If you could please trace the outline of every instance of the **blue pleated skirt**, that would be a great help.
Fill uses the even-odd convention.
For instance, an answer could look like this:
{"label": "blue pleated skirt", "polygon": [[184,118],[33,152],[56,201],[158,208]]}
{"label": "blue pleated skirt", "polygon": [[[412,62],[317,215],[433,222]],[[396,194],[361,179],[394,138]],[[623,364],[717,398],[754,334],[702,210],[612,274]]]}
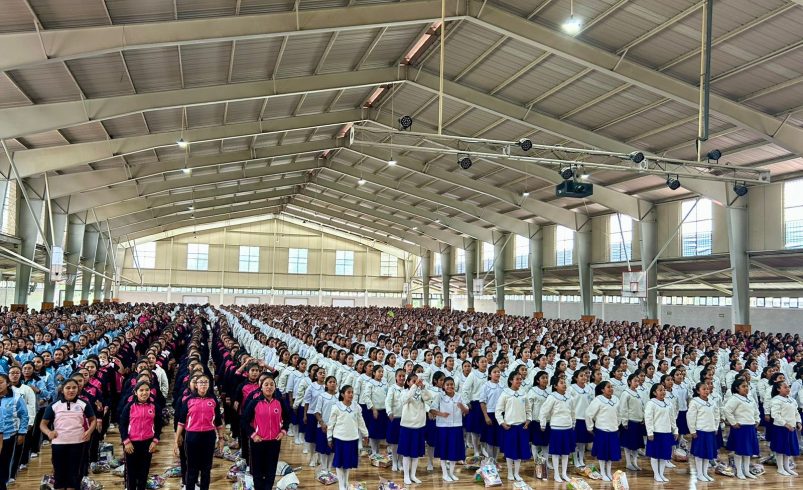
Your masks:
{"label": "blue pleated skirt", "polygon": [[466,455],[464,439],[464,432],[462,427],[436,427],[437,439],[435,446],[435,451],[434,456],[444,461],[460,461],[465,460]]}
{"label": "blue pleated skirt", "polygon": [[716,439],[716,433],[712,431],[696,431],[697,437],[692,439],[690,454],[696,457],[709,460],[716,459],[718,450]]}
{"label": "blue pleated skirt", "polygon": [[368,430],[370,439],[382,439],[387,436],[389,420],[385,410],[377,410],[378,414],[376,418],[373,415],[373,411],[369,409]]}
{"label": "blue pleated skirt", "polygon": [[488,425],[483,418],[483,430],[481,436],[481,441],[491,446],[500,447],[500,439],[499,434],[500,428],[495,416],[495,412],[488,412],[488,415],[491,421],[491,425]]}
{"label": "blue pleated skirt", "polygon": [[646,435],[646,427],[644,422],[638,422],[630,420],[626,428],[622,430],[621,441],[622,446],[631,450],[636,450],[644,448],[644,438]]}
{"label": "blue pleated skirt", "polygon": [[736,455],[745,456],[760,456],[760,450],[756,427],[753,425],[743,425],[738,428],[731,427],[728,437],[726,447],[729,451],[733,451]]}
{"label": "blue pleated skirt", "polygon": [[577,419],[575,422],[575,431],[576,443],[584,443],[586,444],[594,442],[594,436],[587,429],[586,423],[584,419]]}
{"label": "blue pleated skirt", "polygon": [[594,430],[594,439],[591,454],[599,460],[604,461],[621,461],[621,446],[619,432],[615,431],[611,432],[602,430],[598,428]]}
{"label": "blue pleated skirt", "polygon": [[438,433],[436,424],[435,420],[427,418],[425,428],[425,439],[426,445],[433,448],[437,447],[438,437]]}
{"label": "blue pleated skirt", "polygon": [[548,425],[546,431],[541,431],[540,421],[531,421],[529,425],[530,439],[532,445],[539,446],[549,446],[549,434],[550,430]]}
{"label": "blue pleated skirt", "polygon": [[399,444],[400,422],[400,417],[395,417],[393,420],[389,421],[387,428],[386,439],[388,444]]}
{"label": "blue pleated skirt", "polygon": [[686,435],[690,433],[688,425],[687,416],[687,411],[679,411],[676,420],[677,427],[680,435]]}
{"label": "blue pleated skirt", "polygon": [[415,458],[422,457],[425,453],[425,428],[411,428],[400,426],[398,447],[397,452],[400,455]]}
{"label": "blue pleated skirt", "polygon": [[648,440],[646,446],[646,455],[651,458],[662,460],[671,460],[673,448],[675,441],[674,437],[672,433],[654,433],[653,440]]}
{"label": "blue pleated skirt", "polygon": [[329,447],[326,433],[319,427],[317,427],[316,430],[315,451],[321,454],[328,455],[332,453],[332,448]]}
{"label": "blue pleated skirt", "polygon": [[[305,437],[304,438],[306,443],[316,443],[317,437],[318,422],[316,417],[312,414],[307,413],[307,423],[304,432]],[[303,416],[301,420],[303,421]]]}
{"label": "blue pleated skirt", "polygon": [[562,429],[550,428],[549,445],[549,455],[567,455],[571,454],[575,451],[576,447],[574,434],[574,430],[570,428],[566,429]]}
{"label": "blue pleated skirt", "polygon": [[467,432],[482,435],[485,422],[480,403],[479,401],[472,401],[469,408],[469,412],[465,419],[465,427]]}
{"label": "blue pleated skirt", "polygon": [[501,439],[501,449],[506,459],[519,460],[529,460],[532,456],[528,430],[524,428],[523,424],[511,425],[509,429],[499,428]]}
{"label": "blue pleated skirt", "polygon": [[771,430],[773,434],[770,444],[770,449],[774,452],[789,456],[800,456],[800,450],[797,430],[789,430],[783,426],[772,426]]}
{"label": "blue pleated skirt", "polygon": [[294,418],[295,422],[294,423],[298,425],[299,432],[304,433],[306,429],[306,426],[303,421],[304,419],[304,415],[305,411],[303,406],[299,406],[294,412]]}
{"label": "blue pleated skirt", "polygon": [[337,439],[333,439],[334,455],[332,466],[336,468],[349,469],[357,468],[358,464],[359,451],[358,440],[348,441],[344,441]]}

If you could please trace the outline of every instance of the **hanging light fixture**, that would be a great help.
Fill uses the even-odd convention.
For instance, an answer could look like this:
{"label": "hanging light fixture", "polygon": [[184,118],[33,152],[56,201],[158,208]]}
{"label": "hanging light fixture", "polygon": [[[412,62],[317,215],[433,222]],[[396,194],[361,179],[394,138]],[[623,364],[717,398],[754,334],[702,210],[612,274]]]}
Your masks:
{"label": "hanging light fixture", "polygon": [[573,1],[574,0],[570,0],[570,17],[562,24],[562,28],[564,32],[572,36],[577,35],[581,31],[582,27],[582,23],[580,19],[574,16]]}

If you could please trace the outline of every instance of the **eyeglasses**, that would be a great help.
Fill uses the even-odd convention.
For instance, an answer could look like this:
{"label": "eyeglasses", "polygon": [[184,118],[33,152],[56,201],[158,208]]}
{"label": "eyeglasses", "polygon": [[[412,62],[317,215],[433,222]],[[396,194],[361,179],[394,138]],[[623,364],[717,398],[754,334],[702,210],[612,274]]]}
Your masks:
{"label": "eyeglasses", "polygon": [[199,385],[208,385],[209,383],[209,381],[196,381],[196,384]]}

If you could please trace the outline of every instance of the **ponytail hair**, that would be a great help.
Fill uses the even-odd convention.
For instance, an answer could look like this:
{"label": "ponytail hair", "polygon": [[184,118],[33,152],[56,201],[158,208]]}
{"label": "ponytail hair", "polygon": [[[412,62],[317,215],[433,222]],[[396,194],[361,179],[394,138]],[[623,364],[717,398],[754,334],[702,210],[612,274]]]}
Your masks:
{"label": "ponytail hair", "polygon": [[338,401],[342,402],[344,399],[344,395],[348,390],[352,390],[353,392],[353,389],[351,385],[345,385],[340,389],[339,394]]}
{"label": "ponytail hair", "polygon": [[662,387],[664,386],[659,383],[655,383],[657,384],[653,384],[650,390],[649,394],[649,398],[651,399],[656,398],[656,393],[659,388],[664,388]]}
{"label": "ponytail hair", "polygon": [[604,389],[611,384],[609,381],[603,381],[597,385],[595,389],[595,396],[599,396],[603,394]]}

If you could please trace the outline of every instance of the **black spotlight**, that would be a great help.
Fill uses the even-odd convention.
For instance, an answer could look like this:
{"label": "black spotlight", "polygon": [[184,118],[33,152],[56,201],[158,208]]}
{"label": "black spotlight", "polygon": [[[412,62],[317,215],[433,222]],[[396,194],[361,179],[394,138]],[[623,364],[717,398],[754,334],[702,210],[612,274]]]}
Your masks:
{"label": "black spotlight", "polygon": [[641,163],[644,159],[645,158],[643,153],[638,151],[634,151],[629,154],[629,157],[632,162],[637,164]]}
{"label": "black spotlight", "polygon": [[674,191],[680,188],[681,184],[678,177],[677,176],[671,177],[673,176],[669,176],[667,179],[666,184],[668,188]]}
{"label": "black spotlight", "polygon": [[741,197],[745,196],[748,192],[748,188],[744,182],[736,182],[733,187],[733,191],[737,196]]}
{"label": "black spotlight", "polygon": [[458,155],[458,162],[459,166],[464,170],[468,170],[471,167],[473,163],[469,156],[464,154],[460,154],[462,155]]}
{"label": "black spotlight", "polygon": [[570,167],[568,168],[562,169],[558,172],[564,180],[569,180],[574,178],[574,170]]}
{"label": "black spotlight", "polygon": [[526,152],[532,149],[533,145],[531,140],[525,138],[520,140],[519,140],[518,144],[522,150]]}
{"label": "black spotlight", "polygon": [[404,115],[399,118],[399,122],[401,130],[408,130],[412,127],[413,121],[412,117],[408,115]]}
{"label": "black spotlight", "polygon": [[719,149],[715,149],[710,151],[707,153],[707,158],[709,161],[714,160],[712,161],[717,161],[722,157],[722,153]]}

